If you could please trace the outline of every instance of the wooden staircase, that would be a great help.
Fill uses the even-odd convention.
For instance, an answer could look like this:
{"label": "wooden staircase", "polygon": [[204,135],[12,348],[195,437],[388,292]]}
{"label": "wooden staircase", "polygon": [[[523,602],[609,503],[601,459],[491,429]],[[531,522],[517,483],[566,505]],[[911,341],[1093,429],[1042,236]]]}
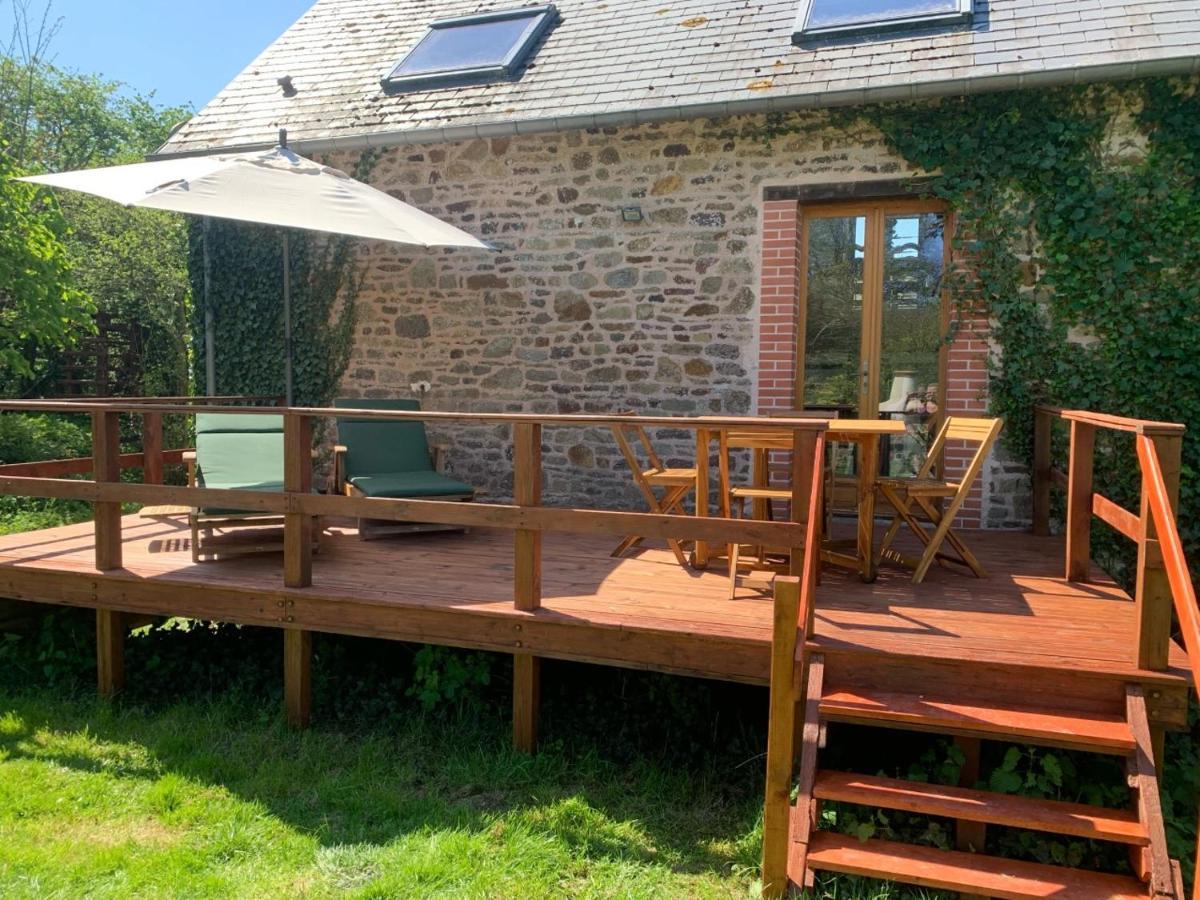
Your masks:
{"label": "wooden staircase", "polygon": [[[791,889],[812,885],[815,872],[824,871],[867,876],[986,897],[1097,900],[1104,898],[1184,898],[1178,866],[1168,858],[1146,703],[1140,683],[1125,686],[1125,715],[1058,710],[956,697],[949,688],[938,686],[944,693],[922,695],[826,684],[824,656],[812,653],[804,679],[804,725],[798,749],[798,787],[788,826],[787,883]],[[828,727],[837,723],[915,730],[952,735],[969,747],[986,738],[1125,757],[1131,797],[1129,810],[1117,810],[1064,802],[1022,798],[964,786],[953,787],[821,769],[818,760]],[[987,824],[1112,842],[1128,846],[1134,875],[1115,875],[989,856],[982,847]],[[958,849],[951,851],[885,840],[865,840],[818,830],[820,804],[838,802],[952,819],[957,823]]]}
{"label": "wooden staircase", "polygon": [[[1159,792],[1163,729],[1185,725],[1186,696],[1171,663],[1172,634],[1177,628],[1186,654],[1185,687],[1200,688],[1200,607],[1175,520],[1181,464],[1183,425],[1041,406],[1035,410],[1034,534],[1049,535],[1050,491],[1055,485],[1066,487],[1065,572],[1057,588],[1066,593],[1090,582],[1090,523],[1094,516],[1135,543],[1138,552],[1134,583],[1135,622],[1124,660],[1097,655],[1112,666],[1047,665],[988,655],[981,645],[955,657],[894,652],[855,655],[815,634],[816,547],[809,527],[800,568],[793,552],[792,577],[775,580],[763,838],[763,895],[772,898],[812,884],[817,871],[849,873],[953,891],[972,897],[1031,898],[1148,898],[1186,900],[1179,865],[1168,856]],[[1023,798],[974,789],[982,740],[1027,743],[1124,758],[1131,803],[1126,811]],[[842,723],[952,735],[966,754],[962,785],[949,787],[820,769],[819,760],[827,729]],[[990,825],[1112,842],[1128,848],[1132,874],[1124,876],[987,856],[986,827]],[[821,803],[839,802],[952,819],[957,827],[955,851],[881,840],[860,840],[819,830]],[[1141,505],[1135,513],[1094,490],[1094,441],[1099,431],[1132,434],[1141,476]],[[1070,425],[1067,472],[1052,465],[1052,427],[1057,421]],[[819,527],[821,480],[813,478],[808,522]],[[1175,716],[1163,703],[1174,689]],[[1191,898],[1200,900],[1200,879]]]}

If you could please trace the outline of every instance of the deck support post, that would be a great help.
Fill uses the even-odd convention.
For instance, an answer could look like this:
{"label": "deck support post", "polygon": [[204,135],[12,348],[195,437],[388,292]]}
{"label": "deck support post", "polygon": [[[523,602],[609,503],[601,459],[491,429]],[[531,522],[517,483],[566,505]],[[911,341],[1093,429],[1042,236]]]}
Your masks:
{"label": "deck support post", "polygon": [[99,696],[110,699],[124,688],[124,630],[123,613],[109,609],[96,609],[97,686]]}
{"label": "deck support post", "polygon": [[1090,566],[1090,530],[1093,499],[1093,473],[1095,426],[1072,420],[1070,428],[1070,441],[1066,519],[1066,568],[1065,577],[1068,581],[1087,582]]}
{"label": "deck support post", "polygon": [[[92,436],[93,476],[96,482],[120,482],[120,442],[118,413],[109,411],[99,411],[92,414]],[[121,519],[121,505],[119,501],[93,502],[95,553],[95,564],[97,569],[102,571],[122,568]]]}
{"label": "deck support post", "polygon": [[[513,681],[513,745],[518,751],[531,753],[536,749],[540,695],[540,659],[526,652],[516,652],[514,656]],[[541,454],[541,424],[520,422],[513,424],[513,502],[519,506],[540,506],[542,477]],[[532,612],[540,607],[541,595],[542,533],[535,529],[516,529],[514,533],[514,605],[519,610]],[[524,640],[516,640],[515,647],[523,648]]]}
{"label": "deck support post", "polygon": [[540,659],[532,654],[516,652],[513,656],[513,745],[515,750],[524,753],[533,753],[537,747],[540,700]]}
{"label": "deck support post", "polygon": [[147,484],[164,484],[163,447],[164,442],[163,431],[163,413],[147,412],[142,414],[143,482]]}
{"label": "deck support post", "polygon": [[775,579],[770,671],[769,705],[762,857],[762,892],[764,898],[782,898],[788,891],[788,856],[790,847],[791,791],[795,761],[795,722],[798,697],[795,674],[800,598],[800,580],[793,576],[780,576]]}
{"label": "deck support post", "polygon": [[285,708],[288,724],[295,728],[304,728],[309,724],[311,713],[311,679],[312,633],[306,629],[284,628],[284,682]]}
{"label": "deck support post", "polygon": [[[1140,509],[1142,535],[1139,541],[1134,593],[1138,631],[1137,642],[1137,665],[1142,669],[1163,670],[1167,669],[1173,616],[1173,599],[1150,506],[1149,492],[1143,476]],[[1173,513],[1177,509],[1181,462],[1182,440],[1178,435],[1157,435],[1152,438]]]}

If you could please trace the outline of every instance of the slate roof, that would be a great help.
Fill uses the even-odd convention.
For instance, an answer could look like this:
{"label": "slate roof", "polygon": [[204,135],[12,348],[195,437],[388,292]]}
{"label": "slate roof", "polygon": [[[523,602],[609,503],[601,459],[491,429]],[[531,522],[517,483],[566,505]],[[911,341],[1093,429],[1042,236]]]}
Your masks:
{"label": "slate roof", "polygon": [[[799,48],[791,40],[798,0],[556,0],[561,18],[520,77],[511,82],[387,94],[379,81],[436,18],[530,5],[529,0],[320,0],[167,142],[161,154],[273,144],[278,127],[286,127],[296,148],[311,152],[345,146],[455,139],[479,135],[599,126],[640,121],[850,103],[1074,81],[1200,71],[1200,0],[977,0],[970,29],[939,28],[832,39]],[[276,80],[290,75],[297,93],[286,98]]]}

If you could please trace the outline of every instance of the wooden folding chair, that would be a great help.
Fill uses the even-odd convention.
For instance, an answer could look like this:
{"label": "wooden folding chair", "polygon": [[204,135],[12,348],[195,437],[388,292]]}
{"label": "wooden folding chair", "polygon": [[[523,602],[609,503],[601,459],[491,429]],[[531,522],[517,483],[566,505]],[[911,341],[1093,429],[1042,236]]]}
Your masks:
{"label": "wooden folding chair", "polygon": [[[737,439],[731,442],[729,429],[719,431],[719,474],[721,489],[722,514],[727,518],[744,518],[746,501],[751,501],[750,517],[773,520],[771,501],[791,502],[792,494],[790,486],[748,485],[732,484],[729,457],[732,442],[736,447]],[[729,599],[735,599],[740,568],[745,567],[752,573],[756,571],[786,572],[786,558],[762,545],[753,546],[751,560],[743,560],[741,543],[734,541],[727,545],[729,581]],[[755,453],[762,454],[757,465],[765,467],[769,450],[756,448]],[[780,434],[781,441],[786,441],[789,436]]]}
{"label": "wooden folding chair", "polygon": [[[965,565],[978,577],[986,577],[986,570],[952,528],[952,522],[978,476],[990,449],[1002,429],[1004,420],[997,418],[948,417],[935,439],[920,470],[914,477],[884,477],[876,480],[876,489],[896,510],[880,546],[880,557],[914,568],[913,583],[920,583],[935,560]],[[946,443],[955,440],[976,445],[975,454],[959,482],[950,482],[932,477],[931,473]],[[900,553],[890,547],[902,524],[906,524],[925,546],[922,555],[916,558]],[[920,511],[934,527],[930,533],[917,517]],[[950,544],[957,556],[941,552],[943,542]],[[949,501],[941,511],[934,503],[942,498]]]}
{"label": "wooden folding chair", "polygon": [[[719,433],[719,471],[723,516],[730,518],[744,518],[746,511],[746,501],[751,501],[750,514],[752,518],[770,521],[774,519],[772,502],[789,503],[792,499],[792,463],[771,463],[771,452],[791,447],[791,435],[775,432],[722,429]],[[729,565],[729,599],[735,599],[740,568],[746,567],[751,571],[787,572],[787,559],[781,548],[769,548],[757,545],[752,548],[754,560],[744,560],[740,543],[732,542],[726,546]],[[730,469],[730,450],[752,446],[752,468],[758,474],[757,483],[750,485],[733,484]],[[769,411],[768,416],[816,419],[831,421],[838,418],[838,408],[815,407],[802,409]],[[823,521],[828,517],[828,507],[824,508]],[[827,535],[829,522],[825,521],[823,528]],[[826,479],[832,472],[826,467]],[[829,495],[828,488],[823,492],[825,497]]]}
{"label": "wooden folding chair", "polygon": [[[689,493],[696,489],[697,468],[666,468],[656,452],[644,428],[631,422],[612,425],[613,433],[638,487],[651,511],[657,513],[687,515],[682,503]],[[680,565],[687,566],[686,545],[693,543],[669,538],[667,542]],[[611,555],[616,558],[642,543],[644,537],[635,535],[624,538]],[[644,467],[633,447],[631,439],[639,442],[645,455],[648,467]],[[656,487],[663,491],[661,498],[655,492]],[[627,411],[620,414],[632,416],[636,413]]]}
{"label": "wooden folding chair", "polygon": [[[828,439],[826,444],[825,481],[823,496],[823,509],[824,533],[827,539],[832,533],[836,482],[836,473],[839,457],[839,446],[846,447]],[[819,419],[829,421],[851,417],[853,411],[850,407],[833,405],[829,406],[816,406],[787,410],[771,410],[766,414],[770,417],[787,417]],[[789,480],[791,475],[791,461],[784,463],[769,463],[768,470],[772,476],[780,474]]]}

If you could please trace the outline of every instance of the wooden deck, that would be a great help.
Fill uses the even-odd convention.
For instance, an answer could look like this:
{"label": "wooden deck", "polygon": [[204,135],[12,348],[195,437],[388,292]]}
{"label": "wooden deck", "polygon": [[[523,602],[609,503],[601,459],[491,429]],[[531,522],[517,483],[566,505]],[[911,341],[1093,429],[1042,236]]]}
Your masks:
{"label": "wooden deck", "polygon": [[[193,564],[184,520],[123,518],[123,569],[100,573],[95,567],[91,522],[0,538],[0,594],[30,600],[162,615],[179,615],[515,652],[759,684],[768,684],[772,618],[771,592],[743,584],[732,602],[721,562],[705,573],[681,568],[664,545],[621,560],[609,557],[613,541],[608,537],[551,533],[544,535],[541,608],[530,612],[513,608],[513,535],[490,529],[359,541],[350,526],[329,528],[314,559],[312,587],[284,588],[281,554],[266,554]],[[991,575],[982,581],[950,569],[934,569],[923,584],[913,586],[906,571],[885,566],[874,584],[863,584],[854,575],[827,567],[816,595],[816,627],[809,643],[825,654],[832,677],[856,683],[864,677],[928,678],[957,667],[983,683],[1000,671],[993,689],[1023,695],[1041,688],[1061,694],[1064,678],[1100,681],[1118,687],[1130,679],[1182,688],[1186,661],[1180,647],[1172,647],[1173,669],[1167,673],[1140,671],[1133,665],[1134,603],[1110,578],[1095,570],[1091,584],[1071,583],[1061,577],[1062,542],[1010,531],[965,534]]]}
{"label": "wooden deck", "polygon": [[[917,586],[905,570],[884,568],[873,584],[833,567],[817,572],[824,420],[797,419],[358,411],[375,420],[444,419],[494,423],[511,443],[513,502],[495,503],[345,497],[312,492],[312,425],[335,409],[283,409],[283,492],[167,487],[163,468],[183,455],[162,449],[162,415],[192,415],[199,406],[148,401],[127,405],[4,401],[10,412],[91,412],[94,444],[91,458],[0,465],[0,494],[89,500],[94,522],[0,538],[0,596],[96,608],[97,686],[103,696],[121,690],[128,614],[203,618],[281,629],[285,712],[300,727],[310,719],[312,634],[322,631],[485,649],[513,656],[513,746],[531,752],[537,744],[539,658],[547,657],[768,685],[762,891],[771,898],[808,883],[816,870],[859,872],[983,896],[1183,898],[1178,866],[1170,859],[1159,798],[1164,731],[1186,726],[1188,684],[1200,681],[1200,614],[1174,518],[1181,467],[1182,426],[1044,406],[1035,411],[1034,534],[965,532],[989,578],[936,568]],[[792,448],[790,521],[552,507],[541,504],[543,428],[685,427],[695,435],[698,460],[708,459],[713,432],[746,428],[777,431]],[[977,788],[985,740],[1028,743],[1124,758],[1129,807],[1124,811],[1046,800],[1020,800]],[[954,789],[827,769],[821,755],[827,728],[845,725],[924,730],[953,738],[964,756],[961,783]],[[282,552],[194,564],[184,518],[121,517],[126,505],[233,506],[282,522]],[[1129,843],[1134,878],[1022,863],[987,855],[985,827],[992,824]],[[956,819],[954,852],[875,840],[862,844],[822,830],[822,799]],[[793,548],[789,575],[730,596],[722,562],[700,572],[678,565],[666,539],[721,546],[729,541]],[[1097,430],[1132,433],[1143,484],[1140,511],[1128,510],[1093,489],[1093,447]],[[1135,600],[1089,561],[1091,519],[1099,518],[1138,547]],[[471,531],[360,542],[352,527],[334,527],[313,557],[311,523],[344,516],[471,527]],[[1049,537],[1050,493],[1054,485],[1066,487],[1065,541]],[[142,451],[120,454],[121,414],[142,419]],[[650,547],[632,558],[612,559],[610,549],[629,534],[646,535]],[[1053,464],[1053,428],[1070,429],[1067,469]],[[699,465],[695,496],[704,498],[710,466]],[[122,477],[122,470],[141,467],[141,484]],[[233,415],[253,409],[200,404]]]}

